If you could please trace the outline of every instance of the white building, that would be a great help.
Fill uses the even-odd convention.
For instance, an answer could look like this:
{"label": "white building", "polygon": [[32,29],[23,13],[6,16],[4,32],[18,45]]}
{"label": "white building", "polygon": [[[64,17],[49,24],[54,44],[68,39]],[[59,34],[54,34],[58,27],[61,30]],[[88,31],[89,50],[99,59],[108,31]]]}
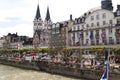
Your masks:
{"label": "white building", "polygon": [[3,46],[4,42],[5,44],[5,39],[0,39],[0,49],[3,49],[4,44]]}
{"label": "white building", "polygon": [[89,11],[85,13],[81,17],[77,18],[74,20],[74,24],[72,28],[71,32],[68,33],[71,34],[71,39],[68,41],[71,41],[70,47],[76,46],[76,47],[80,46],[84,47],[95,46],[103,46],[103,45],[107,47],[119,46],[120,42],[120,5],[117,6],[117,9],[114,13],[113,10],[112,1],[110,0],[102,0],[101,4],[101,8],[96,8],[92,9]]}

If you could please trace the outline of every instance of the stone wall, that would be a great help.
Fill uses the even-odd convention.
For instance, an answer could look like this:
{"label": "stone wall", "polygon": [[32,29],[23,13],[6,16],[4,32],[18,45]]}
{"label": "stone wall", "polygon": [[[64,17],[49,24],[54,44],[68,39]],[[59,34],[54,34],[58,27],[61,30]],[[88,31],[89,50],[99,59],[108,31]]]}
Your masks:
{"label": "stone wall", "polygon": [[[67,66],[63,64],[58,64],[50,62],[44,61],[38,61],[34,62],[36,61],[29,63],[31,62],[26,61],[22,62],[10,61],[4,59],[0,59],[0,63],[2,64],[18,67],[28,69],[38,70],[48,72],[54,74],[58,74],[66,76],[74,77],[79,78],[83,78],[89,80],[99,80],[102,75],[103,71],[97,70],[79,69],[81,68]],[[120,80],[120,73],[110,73],[109,76],[109,80]]]}

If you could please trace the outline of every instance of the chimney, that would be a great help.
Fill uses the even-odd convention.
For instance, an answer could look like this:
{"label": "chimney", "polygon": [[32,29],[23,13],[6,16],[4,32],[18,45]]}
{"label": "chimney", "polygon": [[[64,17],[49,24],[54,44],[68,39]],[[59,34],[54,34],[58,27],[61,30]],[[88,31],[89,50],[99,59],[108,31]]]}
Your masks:
{"label": "chimney", "polygon": [[72,21],[72,13],[70,16],[70,20]]}
{"label": "chimney", "polygon": [[117,5],[117,9],[120,10],[120,5]]}

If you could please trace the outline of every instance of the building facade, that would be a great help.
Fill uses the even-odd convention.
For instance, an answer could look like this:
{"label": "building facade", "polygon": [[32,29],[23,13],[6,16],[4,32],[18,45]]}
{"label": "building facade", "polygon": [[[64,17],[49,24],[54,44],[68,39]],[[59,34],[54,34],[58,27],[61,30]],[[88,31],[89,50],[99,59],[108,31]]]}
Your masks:
{"label": "building facade", "polygon": [[[101,8],[99,8],[95,9],[95,8],[85,13],[85,14],[80,17],[75,19],[74,22],[72,29],[69,33],[69,35],[72,37],[68,40],[69,42],[69,47],[86,47],[97,46],[114,47],[119,46],[120,42],[120,5],[117,6],[117,9],[114,13],[113,10],[112,1],[110,0],[102,0],[101,3]],[[111,5],[108,5],[109,4]]]}
{"label": "building facade", "polygon": [[33,44],[34,48],[44,48],[49,46],[48,42],[49,44],[49,29],[52,23],[50,16],[49,9],[49,7],[47,7],[46,17],[44,21],[43,21],[41,17],[39,5],[38,4],[35,18],[33,22],[34,26],[33,29]]}
{"label": "building facade", "polygon": [[[0,48],[3,49],[17,49],[28,48],[33,48],[32,44],[33,40],[34,39],[26,36],[20,36],[16,33],[10,34],[12,33],[8,33],[8,35],[1,37],[0,42]],[[29,47],[28,46],[29,44]]]}
{"label": "building facade", "polygon": [[53,52],[60,53],[61,53],[61,52],[64,48],[68,48],[69,46],[69,39],[70,37],[69,32],[71,31],[73,24],[72,15],[70,15],[70,19],[65,21],[54,23],[52,25],[50,29],[50,33],[49,44],[50,49],[52,52],[53,54]]}
{"label": "building facade", "polygon": [[117,5],[117,9],[114,11],[113,12],[112,0],[102,0],[101,3],[101,7],[97,8],[90,9],[89,11],[85,13],[81,16],[77,18],[73,19],[72,20],[72,15],[70,16],[70,20],[54,23],[52,24],[50,32],[50,36],[51,36],[49,40],[50,49],[52,50],[56,49],[56,52],[60,52],[61,51],[65,48],[74,48],[72,49],[81,48],[85,48],[86,52],[85,53],[88,51],[89,53],[89,48],[94,47],[92,46],[100,47],[111,48],[120,46],[120,5]]}

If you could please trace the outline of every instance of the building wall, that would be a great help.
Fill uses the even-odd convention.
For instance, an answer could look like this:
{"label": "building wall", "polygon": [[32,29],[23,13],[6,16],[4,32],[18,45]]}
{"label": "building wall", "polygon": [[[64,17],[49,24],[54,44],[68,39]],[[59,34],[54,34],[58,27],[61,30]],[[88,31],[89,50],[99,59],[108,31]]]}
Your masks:
{"label": "building wall", "polygon": [[[68,39],[71,39],[69,43],[69,46],[94,46],[97,45],[95,46],[101,45],[117,45],[118,43],[116,44],[117,40],[118,41],[120,42],[120,37],[119,33],[118,36],[114,36],[116,35],[116,29],[120,29],[119,28],[120,25],[116,26],[117,22],[118,22],[117,19],[120,19],[120,17],[119,16],[115,16],[114,12],[108,10],[102,9],[97,9],[92,12],[84,16],[83,17],[84,17],[84,21],[83,22],[79,20],[83,19],[82,18],[82,17],[76,18],[74,21],[73,28],[72,26],[72,30],[73,31],[69,32],[69,36],[70,36],[72,37]],[[77,43],[79,42],[79,44],[77,45],[75,44]],[[119,39],[116,39],[117,38]]]}
{"label": "building wall", "polygon": [[[34,40],[33,38],[33,44],[35,48],[35,46],[41,48],[44,47],[48,47],[49,46],[48,42],[50,41],[48,40],[49,38],[48,34],[49,36],[49,29],[48,29],[52,23],[50,20],[50,22],[44,21],[37,19],[39,20],[35,19],[33,22],[34,25],[34,29],[33,33],[34,31],[33,36]],[[38,41],[35,40],[40,40]],[[37,32],[36,33],[36,31],[37,31]],[[37,43],[36,44],[36,42],[37,42]],[[35,44],[34,45],[34,43],[35,43]],[[37,45],[38,45],[39,46],[37,46]]]}
{"label": "building wall", "polygon": [[4,48],[3,47],[3,43],[6,41],[4,39],[0,39],[0,49]]}

